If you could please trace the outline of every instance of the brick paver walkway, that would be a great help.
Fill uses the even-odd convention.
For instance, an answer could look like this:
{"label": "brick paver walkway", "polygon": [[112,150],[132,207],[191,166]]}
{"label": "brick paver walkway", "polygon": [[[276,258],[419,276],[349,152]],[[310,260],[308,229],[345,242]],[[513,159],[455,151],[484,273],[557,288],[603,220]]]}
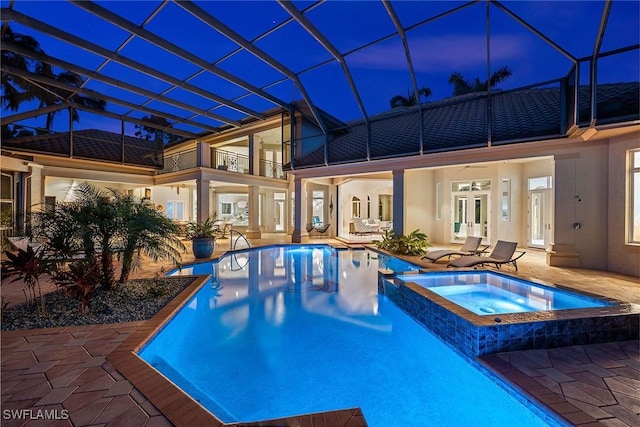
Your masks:
{"label": "brick paver walkway", "polygon": [[[2,405],[2,426],[90,426],[94,425],[117,426],[166,426],[171,425],[159,411],[117,371],[104,358],[135,330],[141,322],[123,324],[83,326],[22,331],[2,332],[2,367],[1,371]],[[59,419],[55,420],[42,420],[44,416]]]}

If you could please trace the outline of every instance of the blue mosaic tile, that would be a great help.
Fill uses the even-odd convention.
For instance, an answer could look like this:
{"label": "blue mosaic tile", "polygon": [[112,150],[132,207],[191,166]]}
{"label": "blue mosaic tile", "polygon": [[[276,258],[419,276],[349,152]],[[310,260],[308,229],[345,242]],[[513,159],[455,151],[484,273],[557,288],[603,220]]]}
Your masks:
{"label": "blue mosaic tile", "polygon": [[553,348],[561,346],[638,339],[640,328],[640,314],[586,318],[510,323],[505,322],[487,326],[480,326],[467,319],[452,312],[428,298],[404,286],[397,286],[386,279],[379,281],[379,291],[445,342],[454,347],[463,354],[474,358],[479,355],[507,351]]}

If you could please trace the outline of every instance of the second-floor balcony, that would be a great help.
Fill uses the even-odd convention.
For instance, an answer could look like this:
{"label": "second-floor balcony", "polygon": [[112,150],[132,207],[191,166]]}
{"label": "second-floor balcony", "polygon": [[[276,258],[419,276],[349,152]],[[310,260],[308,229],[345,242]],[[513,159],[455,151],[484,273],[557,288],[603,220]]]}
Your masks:
{"label": "second-floor balcony", "polygon": [[[249,174],[278,179],[287,179],[286,174],[283,172],[282,163],[261,159],[259,162],[259,171],[251,171],[251,158],[247,155],[234,152],[216,149],[212,149],[209,167],[215,169],[238,173]],[[164,166],[160,173],[162,174],[195,168],[204,165],[198,163],[197,150],[193,149],[164,156]]]}

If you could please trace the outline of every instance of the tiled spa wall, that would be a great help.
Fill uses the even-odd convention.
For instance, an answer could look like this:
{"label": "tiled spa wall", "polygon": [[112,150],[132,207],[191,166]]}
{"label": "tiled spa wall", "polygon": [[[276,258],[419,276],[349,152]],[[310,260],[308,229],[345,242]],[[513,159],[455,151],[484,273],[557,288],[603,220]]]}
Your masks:
{"label": "tiled spa wall", "polygon": [[[481,355],[507,351],[561,347],[563,346],[639,339],[640,314],[613,314],[604,316],[536,321],[520,321],[516,323],[506,321],[491,324],[493,317],[478,316],[447,301],[438,303],[432,300],[427,290],[411,284],[404,285],[397,279],[395,285],[393,275],[386,272],[379,272],[378,291],[384,295],[439,337],[466,355],[473,358]],[[500,317],[505,319],[509,315]]]}

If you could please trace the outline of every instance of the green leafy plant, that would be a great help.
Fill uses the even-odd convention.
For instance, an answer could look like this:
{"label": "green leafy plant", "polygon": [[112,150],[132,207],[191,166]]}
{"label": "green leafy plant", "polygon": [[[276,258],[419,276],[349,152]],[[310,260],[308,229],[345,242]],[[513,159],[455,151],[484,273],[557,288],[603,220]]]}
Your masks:
{"label": "green leafy plant", "polygon": [[395,254],[408,255],[422,255],[430,245],[428,241],[428,237],[417,229],[406,236],[396,236],[393,230],[389,230],[384,233],[381,241],[374,241],[373,243],[379,248]]}
{"label": "green leafy plant", "polygon": [[[141,254],[155,260],[166,259],[178,264],[181,259],[180,250],[185,250],[178,236],[179,228],[174,222],[138,198],[124,194],[116,189],[101,189],[88,184],[81,184],[73,190],[72,200],[60,202],[31,213],[32,237],[43,242],[47,253],[53,254],[52,258],[58,265],[50,265],[50,273],[64,268],[65,264],[83,256],[91,263],[99,261],[98,269],[100,284],[107,289],[115,288],[117,284],[126,282],[131,271],[141,264]],[[122,267],[118,281],[114,261],[116,257],[120,258]]]}
{"label": "green leafy plant", "polygon": [[187,226],[186,232],[188,239],[201,238],[211,238],[215,237],[219,229],[219,225],[215,223],[215,219],[208,218],[203,222],[190,222]]}

